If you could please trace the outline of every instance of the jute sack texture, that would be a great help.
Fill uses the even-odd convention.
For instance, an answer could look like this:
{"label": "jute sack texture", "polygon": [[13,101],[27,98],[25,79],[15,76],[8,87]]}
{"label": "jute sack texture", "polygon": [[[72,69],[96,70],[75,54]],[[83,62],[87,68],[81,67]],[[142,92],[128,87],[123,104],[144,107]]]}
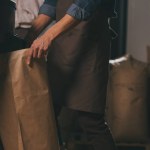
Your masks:
{"label": "jute sack texture", "polygon": [[116,141],[121,142],[145,142],[149,137],[148,116],[148,96],[147,98],[148,92],[148,65],[135,59],[131,56],[128,55],[117,60],[111,61],[110,63],[111,67],[109,83],[108,92],[108,96],[107,109],[106,113],[107,115],[107,119],[111,129]]}

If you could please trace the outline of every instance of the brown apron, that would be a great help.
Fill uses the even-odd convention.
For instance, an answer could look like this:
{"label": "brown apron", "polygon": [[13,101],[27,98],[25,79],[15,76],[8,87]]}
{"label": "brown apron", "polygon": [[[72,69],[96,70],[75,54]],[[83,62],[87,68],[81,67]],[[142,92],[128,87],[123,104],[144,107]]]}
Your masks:
{"label": "brown apron", "polygon": [[[98,9],[90,20],[81,22],[78,26],[75,27],[71,30],[60,36],[54,41],[49,54],[49,64],[48,68],[50,72],[50,80],[52,88],[54,103],[58,105],[62,105],[63,104],[68,107],[72,109],[83,111],[98,113],[103,113],[105,108],[106,95],[108,76],[109,48],[110,50],[110,36],[108,26],[108,15],[105,9],[101,7]],[[57,16],[56,17],[58,22],[64,15],[69,7],[73,2],[73,0],[59,0],[58,3],[56,12]]]}

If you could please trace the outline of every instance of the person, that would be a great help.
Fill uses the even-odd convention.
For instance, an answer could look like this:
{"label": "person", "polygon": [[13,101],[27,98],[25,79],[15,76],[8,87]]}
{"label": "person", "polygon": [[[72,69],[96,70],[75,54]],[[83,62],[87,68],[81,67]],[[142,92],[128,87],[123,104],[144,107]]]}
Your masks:
{"label": "person", "polygon": [[32,25],[32,21],[37,17],[39,9],[42,4],[44,0],[35,0],[31,2],[30,0],[16,0],[16,6],[17,10],[16,8],[15,19],[15,34],[22,39],[26,39],[25,38]]}
{"label": "person", "polygon": [[[0,20],[2,20],[0,24],[0,53],[5,52],[6,52],[22,49],[24,46],[25,48],[25,41],[24,41],[20,39],[15,36],[14,35],[14,27],[15,11],[15,3],[13,1],[9,0],[2,0],[0,3]],[[5,14],[5,17],[2,15]]]}
{"label": "person", "polygon": [[[27,54],[26,64],[30,64],[35,59],[48,56],[48,63],[49,77],[55,109],[56,116],[58,116],[63,105],[71,109],[76,111],[78,115],[77,118],[79,124],[86,137],[86,141],[92,150],[115,150],[116,148],[114,141],[108,126],[104,118],[105,113],[106,95],[107,91],[108,73],[110,46],[110,34],[108,22],[108,18],[113,14],[114,0],[57,0],[45,0],[44,4],[41,6],[38,17],[34,21],[28,36],[33,42]],[[45,27],[49,23],[56,18],[56,24],[46,31],[43,35],[36,39],[32,38],[34,34],[38,35]]]}

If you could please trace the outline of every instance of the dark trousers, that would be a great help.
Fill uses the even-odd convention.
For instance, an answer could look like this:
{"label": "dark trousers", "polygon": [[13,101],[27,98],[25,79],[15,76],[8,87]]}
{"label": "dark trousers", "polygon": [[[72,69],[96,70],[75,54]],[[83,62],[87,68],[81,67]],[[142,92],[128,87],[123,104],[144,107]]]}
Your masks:
{"label": "dark trousers", "polygon": [[1,140],[0,141],[0,150],[4,150]]}
{"label": "dark trousers", "polygon": [[15,29],[15,32],[16,36],[20,38],[21,39],[25,39],[25,38],[29,31],[29,28],[21,28],[19,27]]}
{"label": "dark trousers", "polygon": [[104,119],[104,115],[97,114],[93,113],[87,112],[78,111],[77,120],[81,129],[85,135],[86,139],[87,144],[88,143],[91,150],[114,150],[116,149],[112,136],[108,127]]}
{"label": "dark trousers", "polygon": [[[85,138],[84,141],[87,146],[87,149],[86,147],[82,149],[91,150],[116,150],[116,147],[110,131],[105,121],[104,116],[104,115],[88,112],[78,111],[74,111],[75,115],[74,119],[71,120],[73,120],[75,119],[78,126],[79,126],[80,130],[83,134]],[[56,111],[56,116],[58,116],[60,112],[61,108],[62,107],[56,107],[55,105]],[[76,132],[76,128],[72,128],[75,130],[72,132]],[[71,139],[70,135],[69,137],[68,135],[68,140]],[[59,133],[60,135],[60,130]],[[78,130],[77,132],[79,132]],[[78,148],[76,149],[78,150]]]}

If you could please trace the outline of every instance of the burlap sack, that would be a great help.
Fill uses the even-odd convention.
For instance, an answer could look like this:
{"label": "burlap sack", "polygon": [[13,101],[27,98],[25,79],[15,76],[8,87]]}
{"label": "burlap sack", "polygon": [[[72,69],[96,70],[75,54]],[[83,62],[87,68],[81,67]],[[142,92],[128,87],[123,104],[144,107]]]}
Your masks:
{"label": "burlap sack", "polygon": [[121,58],[120,60],[112,61],[111,64],[111,69],[109,85],[108,94],[108,100],[107,119],[113,134],[117,142],[143,142],[147,140],[149,136],[148,131],[148,117],[147,100],[147,96],[148,88],[147,90],[148,75],[147,64],[144,63],[137,60],[136,60],[130,56],[126,56],[128,57]]}
{"label": "burlap sack", "polygon": [[57,134],[51,96],[50,95],[50,91],[48,87],[48,82],[46,68],[46,62],[43,60],[38,61],[34,61],[31,66],[26,65],[25,60],[25,54],[26,50],[22,50],[14,52],[7,54],[1,54],[0,57],[0,118],[0,134],[4,148],[6,150],[59,150]]}

